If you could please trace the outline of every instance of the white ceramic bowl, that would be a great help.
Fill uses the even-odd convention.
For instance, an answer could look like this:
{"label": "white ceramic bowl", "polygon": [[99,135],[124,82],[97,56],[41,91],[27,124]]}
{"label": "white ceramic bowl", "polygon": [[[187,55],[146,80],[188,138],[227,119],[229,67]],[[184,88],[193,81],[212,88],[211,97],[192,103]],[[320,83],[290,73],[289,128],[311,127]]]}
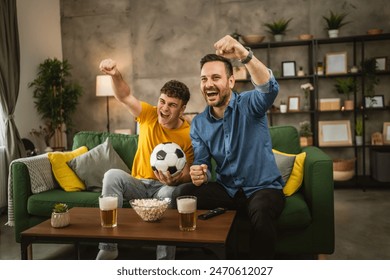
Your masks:
{"label": "white ceramic bowl", "polygon": [[259,44],[264,40],[265,36],[259,35],[242,35],[241,37],[244,43],[247,44]]}
{"label": "white ceramic bowl", "polygon": [[142,219],[143,220],[148,222],[152,222],[160,220],[163,216],[171,201],[169,198],[159,199],[155,198],[152,198],[148,199],[136,199],[130,200],[130,204],[131,206],[135,211]]}

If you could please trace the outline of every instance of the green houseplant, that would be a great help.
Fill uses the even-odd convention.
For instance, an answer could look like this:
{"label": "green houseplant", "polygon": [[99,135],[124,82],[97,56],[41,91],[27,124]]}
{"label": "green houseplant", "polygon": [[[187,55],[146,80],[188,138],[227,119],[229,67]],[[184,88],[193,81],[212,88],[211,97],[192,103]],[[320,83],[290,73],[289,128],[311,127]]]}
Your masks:
{"label": "green houseplant", "polygon": [[287,19],[281,18],[281,19],[274,21],[271,23],[265,23],[264,26],[268,29],[267,31],[273,35],[276,42],[277,41],[282,41],[283,37],[283,34],[284,36],[286,32],[289,24],[291,22],[292,18]]}
{"label": "green houseplant", "polygon": [[56,228],[60,228],[68,226],[70,223],[70,216],[68,210],[68,205],[64,203],[56,203],[52,211],[51,220],[51,226]]}
{"label": "green houseplant", "polygon": [[325,19],[326,24],[326,28],[328,31],[329,37],[332,38],[338,37],[339,31],[340,28],[345,25],[349,23],[345,21],[345,17],[346,18],[348,14],[346,13],[336,13],[332,11],[330,11],[328,16],[323,16],[324,21]]}
{"label": "green houseplant", "polygon": [[[70,70],[71,66],[67,60],[61,61],[55,58],[49,58],[39,65],[38,70],[37,78],[28,85],[34,89],[33,94],[35,106],[39,114],[47,127],[49,139],[53,137],[56,132],[60,135],[67,129],[71,129],[72,125],[71,115],[76,109],[79,97],[82,95],[82,89],[78,84],[72,83],[68,80],[71,76]],[[58,147],[62,144],[62,140],[60,143],[54,143],[54,146]]]}
{"label": "green houseplant", "polygon": [[346,96],[346,100],[344,100],[344,106],[345,110],[353,110],[354,107],[353,100],[350,99],[350,94],[354,92],[356,88],[356,82],[354,78],[350,77],[344,79],[340,78],[336,79],[336,83],[335,85],[336,91],[340,94],[345,94]]}
{"label": "green houseplant", "polygon": [[356,119],[355,126],[355,135],[356,145],[362,145],[363,141],[362,142],[363,128],[363,120],[362,116],[358,116]]}
{"label": "green houseplant", "polygon": [[309,121],[304,121],[299,123],[299,127],[300,143],[302,147],[306,146],[310,146],[313,145],[313,136],[312,138],[313,133],[311,129],[311,125]]}

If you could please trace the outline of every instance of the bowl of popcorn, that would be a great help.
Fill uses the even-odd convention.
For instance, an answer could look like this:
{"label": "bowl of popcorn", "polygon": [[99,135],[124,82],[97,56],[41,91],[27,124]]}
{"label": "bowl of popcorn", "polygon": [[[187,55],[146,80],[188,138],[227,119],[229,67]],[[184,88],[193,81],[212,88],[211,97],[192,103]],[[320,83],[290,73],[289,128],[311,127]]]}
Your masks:
{"label": "bowl of popcorn", "polygon": [[130,200],[130,204],[137,214],[141,217],[143,221],[152,222],[160,220],[168,207],[171,201],[169,198],[161,198],[163,199],[155,198],[151,198],[149,199],[136,199]]}

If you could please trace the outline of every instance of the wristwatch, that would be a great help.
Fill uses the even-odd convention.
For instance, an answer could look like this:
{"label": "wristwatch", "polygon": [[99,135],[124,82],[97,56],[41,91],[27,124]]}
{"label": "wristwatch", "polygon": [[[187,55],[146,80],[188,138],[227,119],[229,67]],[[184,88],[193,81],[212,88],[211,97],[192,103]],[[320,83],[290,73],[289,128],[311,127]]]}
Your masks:
{"label": "wristwatch", "polygon": [[253,52],[252,51],[249,47],[245,47],[249,52],[247,56],[247,57],[242,60],[241,61],[242,64],[246,64],[251,60],[253,56]]}

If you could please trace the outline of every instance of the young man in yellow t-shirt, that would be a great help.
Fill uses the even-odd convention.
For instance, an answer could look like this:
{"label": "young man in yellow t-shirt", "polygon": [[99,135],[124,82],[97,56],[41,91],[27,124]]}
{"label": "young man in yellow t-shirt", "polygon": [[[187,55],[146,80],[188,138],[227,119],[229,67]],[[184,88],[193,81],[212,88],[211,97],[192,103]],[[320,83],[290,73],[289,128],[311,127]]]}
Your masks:
{"label": "young man in yellow t-shirt", "polygon": [[[118,194],[118,207],[122,207],[124,200],[147,198],[161,198],[170,197],[177,186],[183,183],[190,182],[189,168],[193,161],[194,156],[190,136],[190,125],[182,116],[190,97],[189,89],[185,84],[174,80],[169,81],[161,88],[157,106],[153,106],[136,98],[133,94],[117,68],[116,62],[108,58],[100,63],[100,70],[106,74],[111,75],[115,90],[115,98],[126,106],[131,114],[140,125],[138,147],[133,163],[131,175],[121,170],[113,169],[106,172],[103,179],[102,194],[111,193]],[[182,148],[186,156],[187,164],[181,173],[173,177],[169,173],[154,172],[150,165],[150,156],[155,146],[164,142],[174,142]],[[97,259],[115,259],[118,255],[117,244],[100,243]],[[175,259],[175,246],[157,246],[157,259]]]}

